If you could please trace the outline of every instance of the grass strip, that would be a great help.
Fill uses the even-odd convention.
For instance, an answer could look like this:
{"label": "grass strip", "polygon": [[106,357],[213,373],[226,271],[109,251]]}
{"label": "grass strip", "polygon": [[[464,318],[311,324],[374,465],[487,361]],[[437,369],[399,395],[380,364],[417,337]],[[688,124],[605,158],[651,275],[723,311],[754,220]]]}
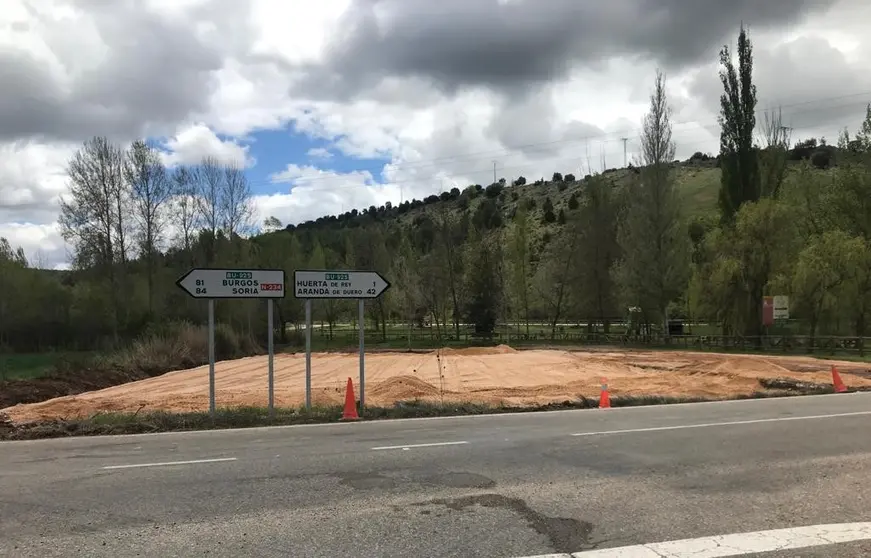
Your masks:
{"label": "grass strip", "polygon": [[[0,440],[25,440],[77,436],[89,436],[245,428],[271,426],[332,423],[341,421],[342,406],[313,407],[310,411],[304,408],[277,408],[271,417],[266,407],[220,407],[213,416],[204,411],[178,413],[163,411],[125,412],[100,413],[87,418],[50,420],[24,424],[14,424],[0,416]],[[592,409],[598,407],[598,398],[579,397],[571,400],[534,406],[491,405],[469,402],[445,403],[418,400],[400,401],[389,407],[366,406],[361,413],[362,420],[376,420],[532,412],[575,409]],[[816,384],[788,385],[777,383],[775,388],[727,398],[687,397],[659,395],[625,396],[611,396],[611,407],[623,407],[719,401],[731,399],[750,399],[833,393],[831,386]]]}

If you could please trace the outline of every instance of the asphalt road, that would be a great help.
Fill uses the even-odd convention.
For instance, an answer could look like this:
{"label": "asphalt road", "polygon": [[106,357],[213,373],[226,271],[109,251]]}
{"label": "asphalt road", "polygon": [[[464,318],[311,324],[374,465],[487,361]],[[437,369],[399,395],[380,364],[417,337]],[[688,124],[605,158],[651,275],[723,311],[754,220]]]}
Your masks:
{"label": "asphalt road", "polygon": [[[154,556],[407,557],[510,558],[598,550],[666,541],[825,524],[871,522],[871,393],[830,396],[615,409],[204,432],[0,443],[0,556]],[[871,525],[867,537],[838,544],[759,554],[766,557],[858,557],[871,555]],[[619,557],[663,556],[640,549]]]}

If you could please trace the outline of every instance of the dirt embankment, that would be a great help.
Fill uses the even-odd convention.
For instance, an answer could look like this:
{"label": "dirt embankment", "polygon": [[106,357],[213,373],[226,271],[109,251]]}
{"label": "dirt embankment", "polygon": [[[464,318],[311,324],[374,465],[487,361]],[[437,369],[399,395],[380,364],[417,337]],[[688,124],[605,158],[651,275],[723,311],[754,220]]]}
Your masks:
{"label": "dirt embankment", "polygon": [[47,376],[33,379],[21,379],[0,381],[0,409],[21,403],[23,404],[40,402],[63,396],[79,394],[134,381],[148,377],[144,372],[137,373],[114,370],[97,370],[86,368],[60,372],[55,372]]}
{"label": "dirt embankment", "polygon": [[[366,404],[390,407],[398,401],[418,400],[452,402],[472,402],[497,405],[537,406],[597,395],[604,378],[613,396],[640,396],[651,395],[697,398],[729,398],[769,390],[773,380],[783,379],[811,384],[831,384],[831,365],[836,365],[848,387],[871,388],[871,372],[868,365],[803,357],[765,356],[664,351],[602,350],[573,351],[559,350],[515,350],[506,346],[490,348],[444,349],[427,353],[378,353],[366,355]],[[202,366],[85,393],[52,399],[38,403],[17,405],[1,410],[16,422],[90,416],[98,412],[150,410],[191,411],[208,409],[208,366]],[[216,367],[216,395],[218,406],[266,405],[267,390],[267,358],[258,356],[219,362]],[[326,405],[341,404],[348,376],[357,384],[358,360],[357,354],[319,353],[312,356],[313,403]],[[298,406],[304,401],[305,363],[304,354],[275,356],[275,399],[278,406]]]}

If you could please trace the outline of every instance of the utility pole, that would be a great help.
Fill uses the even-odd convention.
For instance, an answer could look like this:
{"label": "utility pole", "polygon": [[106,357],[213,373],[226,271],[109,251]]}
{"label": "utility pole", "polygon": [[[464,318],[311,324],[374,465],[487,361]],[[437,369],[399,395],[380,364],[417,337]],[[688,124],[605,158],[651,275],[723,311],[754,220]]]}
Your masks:
{"label": "utility pole", "polygon": [[628,166],[627,155],[627,143],[629,138],[625,137],[624,137],[620,139],[623,141],[624,153],[624,168]]}

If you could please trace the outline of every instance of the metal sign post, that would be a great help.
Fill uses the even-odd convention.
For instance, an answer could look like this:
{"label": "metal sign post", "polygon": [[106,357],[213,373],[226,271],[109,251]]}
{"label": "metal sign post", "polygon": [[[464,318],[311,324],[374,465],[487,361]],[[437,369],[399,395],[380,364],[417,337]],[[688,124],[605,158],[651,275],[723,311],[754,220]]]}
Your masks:
{"label": "metal sign post", "polygon": [[274,339],[273,316],[274,312],[273,305],[273,299],[267,300],[267,313],[268,329],[267,333],[268,355],[268,409],[270,417],[274,416]]}
{"label": "metal sign post", "polygon": [[364,348],[365,328],[364,299],[358,299],[358,315],[359,337],[359,378],[360,400],[361,409],[365,403],[365,352]]}
{"label": "metal sign post", "polygon": [[305,342],[306,346],[305,367],[305,405],[307,410],[311,410],[311,349],[312,327],[312,322],[311,299],[305,299],[305,315],[306,325]]}
{"label": "metal sign post", "polygon": [[210,414],[214,415],[216,411],[215,384],[215,353],[214,324],[215,320],[214,311],[215,303],[214,299],[208,299],[208,347],[209,369],[209,410]]}
{"label": "metal sign post", "polygon": [[360,405],[363,406],[365,401],[364,299],[374,299],[380,296],[390,287],[390,283],[378,273],[373,271],[327,270],[295,270],[294,275],[294,296],[299,299],[304,299],[306,306],[306,408],[311,409],[311,299],[358,299],[359,329],[359,371]]}
{"label": "metal sign post", "polygon": [[216,411],[215,384],[215,343],[214,339],[215,327],[214,304],[215,299],[268,299],[268,404],[270,416],[274,413],[274,354],[273,331],[273,299],[284,298],[286,292],[285,285],[285,271],[278,269],[231,269],[195,268],[190,270],[176,281],[176,285],[195,299],[208,299],[209,318],[208,325],[209,349],[209,411],[213,416]]}

